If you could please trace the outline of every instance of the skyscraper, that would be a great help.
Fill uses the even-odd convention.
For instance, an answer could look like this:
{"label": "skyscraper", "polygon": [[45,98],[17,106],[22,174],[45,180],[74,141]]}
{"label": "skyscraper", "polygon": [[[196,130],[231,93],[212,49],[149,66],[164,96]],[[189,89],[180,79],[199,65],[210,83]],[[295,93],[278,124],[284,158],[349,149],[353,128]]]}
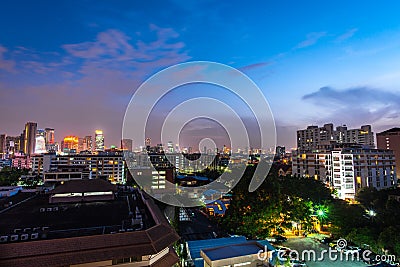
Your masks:
{"label": "skyscraper", "polygon": [[92,151],[93,147],[92,146],[92,136],[85,136],[83,139],[83,150],[86,151]]}
{"label": "skyscraper", "polygon": [[27,122],[25,126],[24,133],[24,147],[23,152],[27,155],[35,154],[34,153],[36,143],[36,139],[37,123],[33,122]]}
{"label": "skyscraper", "polygon": [[95,150],[98,151],[104,151],[104,138],[103,131],[101,130],[96,130],[95,133]]}
{"label": "skyscraper", "polygon": [[41,129],[38,129],[36,134],[35,147],[35,153],[38,154],[46,153],[45,136],[45,130]]}
{"label": "skyscraper", "polygon": [[61,144],[61,150],[64,152],[70,152],[71,150],[75,150],[75,152],[78,152],[79,148],[78,146],[79,144],[79,137],[75,136],[66,136],[63,140]]}
{"label": "skyscraper", "polygon": [[44,138],[45,136],[45,141],[46,145],[53,144],[55,143],[54,130],[55,129],[49,128],[45,128],[45,133]]}
{"label": "skyscraper", "polygon": [[1,134],[0,137],[0,159],[4,159],[7,153],[6,146],[6,134]]}
{"label": "skyscraper", "polygon": [[122,139],[121,142],[121,149],[124,150],[131,152],[133,151],[133,140],[131,139]]}

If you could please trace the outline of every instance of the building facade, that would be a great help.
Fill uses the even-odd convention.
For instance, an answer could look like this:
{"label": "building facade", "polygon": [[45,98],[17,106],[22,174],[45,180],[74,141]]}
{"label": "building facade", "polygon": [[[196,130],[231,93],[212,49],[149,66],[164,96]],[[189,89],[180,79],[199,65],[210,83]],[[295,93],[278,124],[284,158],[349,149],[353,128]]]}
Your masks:
{"label": "building facade", "polygon": [[101,130],[96,130],[95,133],[95,150],[98,151],[104,151],[105,146],[104,139],[103,131]]}
{"label": "building facade", "polygon": [[32,172],[44,178],[44,182],[59,182],[74,179],[83,178],[81,179],[89,178],[93,179],[98,178],[106,179],[113,183],[125,183],[125,173],[124,162],[122,154],[115,153],[113,154],[100,154],[96,155],[88,154],[64,155],[59,155],[48,153],[50,154],[38,155],[32,157]]}
{"label": "building facade", "polygon": [[400,173],[400,128],[393,128],[386,131],[379,133],[377,133],[377,145],[379,149],[393,150],[396,160],[396,172],[399,177]]}
{"label": "building facade", "polygon": [[357,146],[354,147],[340,148],[334,150],[317,153],[310,152],[304,153],[295,152],[293,156],[292,165],[293,175],[313,178],[321,181],[332,188],[336,190],[337,196],[342,199],[354,199],[355,195],[360,188],[367,187],[373,187],[379,190],[396,186],[397,182],[394,153],[390,150],[374,149],[368,149]]}
{"label": "building facade", "polygon": [[37,123],[33,122],[27,122],[25,126],[24,133],[24,142],[23,151],[26,155],[30,155],[34,154],[35,150],[36,143]]}
{"label": "building facade", "polygon": [[305,129],[297,131],[297,149],[301,152],[313,151],[315,152],[323,150],[329,147],[334,143],[343,144],[358,144],[366,146],[373,148],[375,147],[374,136],[370,125],[365,125],[358,129],[347,129],[347,126],[338,126],[335,131],[332,123],[323,125],[322,127],[314,126],[309,126]]}

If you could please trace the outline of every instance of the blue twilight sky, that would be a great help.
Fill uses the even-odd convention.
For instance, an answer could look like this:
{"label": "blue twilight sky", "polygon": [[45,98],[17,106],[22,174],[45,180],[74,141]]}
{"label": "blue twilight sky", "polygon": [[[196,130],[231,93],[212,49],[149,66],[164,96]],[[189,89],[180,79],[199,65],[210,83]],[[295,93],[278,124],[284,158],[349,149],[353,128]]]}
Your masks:
{"label": "blue twilight sky", "polygon": [[[330,122],[356,127],[371,123],[375,132],[399,125],[400,93],[400,1],[182,1],[163,1],[2,1],[0,11],[0,133],[19,135],[26,121],[37,121],[39,128],[55,127],[57,142],[65,135],[73,134],[81,136],[92,134],[97,127],[105,131],[106,145],[119,143],[124,112],[131,96],[142,82],[158,71],[173,64],[196,60],[216,61],[239,69],[252,78],[265,94],[276,120],[279,146],[295,147],[295,131],[308,125]],[[194,88],[173,93],[163,102],[172,104],[199,94],[199,89],[212,95],[213,89]],[[211,124],[207,126],[203,121],[191,130],[198,131],[208,128],[210,136],[216,133]],[[215,89],[216,96],[228,103],[236,103],[234,98]],[[183,143],[190,145],[190,128]]]}

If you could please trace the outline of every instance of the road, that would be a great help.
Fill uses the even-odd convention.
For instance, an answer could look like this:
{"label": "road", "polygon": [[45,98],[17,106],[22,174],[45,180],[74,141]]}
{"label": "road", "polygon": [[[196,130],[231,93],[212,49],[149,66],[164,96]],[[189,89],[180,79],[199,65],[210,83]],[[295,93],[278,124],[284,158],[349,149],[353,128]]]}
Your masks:
{"label": "road", "polygon": [[[320,258],[321,251],[330,249],[327,245],[322,244],[314,238],[309,237],[303,238],[305,237],[293,237],[295,238],[290,238],[285,242],[282,245],[298,252],[301,258],[303,250],[311,250],[315,251],[317,256],[316,259]],[[359,267],[364,266],[362,267],[368,266],[361,261],[346,260],[346,258],[342,256],[343,260],[340,260],[340,253],[332,253],[332,255],[337,255],[337,260],[335,261],[330,259],[328,252],[325,252],[324,256],[322,261],[310,261],[306,260],[309,267],[335,267]]]}

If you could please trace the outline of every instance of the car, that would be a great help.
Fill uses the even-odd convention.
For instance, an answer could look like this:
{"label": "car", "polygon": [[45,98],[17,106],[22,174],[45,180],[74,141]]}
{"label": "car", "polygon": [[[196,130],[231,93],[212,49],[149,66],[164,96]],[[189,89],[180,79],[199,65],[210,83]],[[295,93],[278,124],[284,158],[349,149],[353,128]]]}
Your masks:
{"label": "car", "polygon": [[338,240],[331,240],[333,241],[329,242],[329,247],[334,248],[338,247],[337,246],[337,244]]}
{"label": "car", "polygon": [[398,266],[396,263],[396,265],[385,262],[380,262],[380,263],[373,265],[367,266],[370,267],[394,267]]}
{"label": "car", "polygon": [[328,237],[325,237],[323,238],[319,241],[323,244],[327,244],[327,245],[333,241],[333,239]]}
{"label": "car", "polygon": [[274,235],[273,238],[275,238],[275,242],[279,243],[286,242],[287,240],[287,238],[281,235]]}
{"label": "car", "polygon": [[267,237],[265,238],[268,242],[273,243],[275,243],[276,242],[276,238],[274,237]]}
{"label": "car", "polygon": [[[366,258],[362,257],[362,261],[366,264],[375,264],[379,263],[379,261],[375,259],[377,259],[377,254],[373,253],[369,253],[371,254],[368,254]],[[366,259],[367,258],[369,259]]]}
{"label": "car", "polygon": [[308,266],[305,261],[299,260],[290,260],[290,266],[293,267],[306,267]]}
{"label": "car", "polygon": [[358,247],[352,246],[347,246],[347,247],[342,249],[341,251],[346,254],[353,253],[360,253],[361,251],[362,250]]}

